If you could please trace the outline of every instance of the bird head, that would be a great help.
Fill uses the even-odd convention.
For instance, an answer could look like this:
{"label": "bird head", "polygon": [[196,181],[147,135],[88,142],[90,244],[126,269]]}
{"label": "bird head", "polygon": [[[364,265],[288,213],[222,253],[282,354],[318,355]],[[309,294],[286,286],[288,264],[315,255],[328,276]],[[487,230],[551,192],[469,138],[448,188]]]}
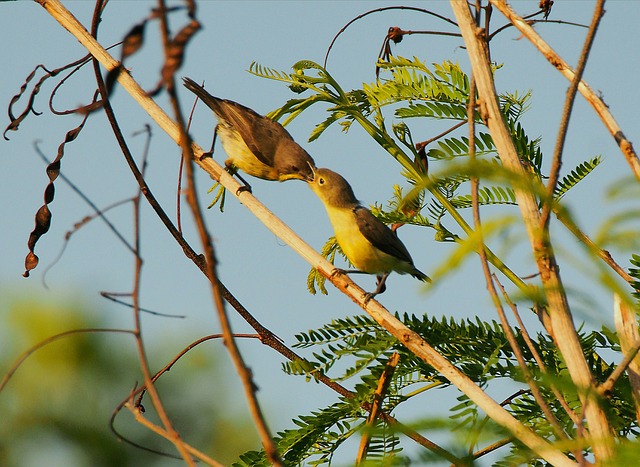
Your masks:
{"label": "bird head", "polygon": [[323,202],[325,205],[335,207],[351,207],[360,205],[350,185],[341,175],[326,168],[313,169],[313,178],[309,183],[310,187]]}
{"label": "bird head", "polygon": [[314,177],[313,171],[315,170],[314,162],[310,155],[303,149],[299,146],[296,145],[291,148],[291,151],[287,153],[287,157],[276,159],[276,168],[279,175],[279,181],[283,181],[291,179],[298,179],[307,182],[313,181]]}

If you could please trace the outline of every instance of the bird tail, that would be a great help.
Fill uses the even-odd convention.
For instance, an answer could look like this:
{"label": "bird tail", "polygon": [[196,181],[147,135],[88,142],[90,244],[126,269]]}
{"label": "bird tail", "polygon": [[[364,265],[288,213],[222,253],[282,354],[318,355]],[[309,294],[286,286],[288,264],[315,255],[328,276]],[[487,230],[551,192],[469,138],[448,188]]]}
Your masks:
{"label": "bird tail", "polygon": [[222,112],[221,107],[219,103],[219,98],[213,96],[209,93],[200,85],[193,80],[187,77],[183,77],[183,82],[184,86],[195,94],[213,111],[218,115]]}
{"label": "bird tail", "polygon": [[425,282],[430,283],[432,282],[431,278],[417,269],[415,269],[409,273],[415,278]]}

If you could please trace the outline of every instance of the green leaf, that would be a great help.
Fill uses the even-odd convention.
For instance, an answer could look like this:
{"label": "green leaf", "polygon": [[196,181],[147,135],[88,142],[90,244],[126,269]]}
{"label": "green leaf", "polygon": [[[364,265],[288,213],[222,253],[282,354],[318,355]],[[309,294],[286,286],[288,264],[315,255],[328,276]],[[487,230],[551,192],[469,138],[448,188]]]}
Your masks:
{"label": "green leaf", "polygon": [[589,160],[584,162],[575,167],[570,173],[565,176],[559,181],[554,194],[554,198],[557,200],[561,199],[569,190],[575,186],[594,170],[601,162],[602,160],[601,156],[597,156]]}

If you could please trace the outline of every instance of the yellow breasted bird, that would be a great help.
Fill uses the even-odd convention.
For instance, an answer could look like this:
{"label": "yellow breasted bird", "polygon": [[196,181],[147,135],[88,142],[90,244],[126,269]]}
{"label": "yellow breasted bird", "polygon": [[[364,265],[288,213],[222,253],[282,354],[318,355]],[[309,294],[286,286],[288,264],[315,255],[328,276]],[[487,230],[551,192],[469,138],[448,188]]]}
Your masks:
{"label": "yellow breasted bird", "polygon": [[375,291],[366,295],[368,300],[386,289],[385,282],[388,275],[393,271],[403,274],[409,274],[422,281],[431,282],[430,278],[416,268],[407,249],[395,233],[358,201],[350,185],[341,175],[325,168],[314,169],[313,180],[308,184],[323,203],[333,227],[337,242],[348,259],[359,271],[344,271],[376,274],[378,283]]}
{"label": "yellow breasted bird", "polygon": [[[235,102],[215,97],[210,94],[201,86],[189,78],[183,78],[184,86],[198,96],[214,113],[219,120],[215,130],[216,134],[220,136],[224,149],[228,156],[224,166],[232,173],[239,169],[252,176],[266,180],[281,181],[296,179],[312,181],[315,164],[312,158],[300,145],[296,143],[286,129],[279,123],[257,113],[251,109]],[[248,188],[247,182],[238,175]]]}

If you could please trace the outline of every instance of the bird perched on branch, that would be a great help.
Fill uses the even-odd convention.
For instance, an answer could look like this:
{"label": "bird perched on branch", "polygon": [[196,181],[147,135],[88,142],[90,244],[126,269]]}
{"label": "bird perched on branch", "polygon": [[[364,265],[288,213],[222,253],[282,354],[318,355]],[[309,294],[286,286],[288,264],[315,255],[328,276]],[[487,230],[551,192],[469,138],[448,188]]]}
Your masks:
{"label": "bird perched on branch", "polygon": [[201,86],[191,79],[184,77],[184,86],[198,96],[214,113],[219,120],[214,133],[220,136],[224,149],[228,156],[225,165],[229,173],[235,173],[249,190],[249,184],[235,172],[239,169],[252,176],[266,180],[281,181],[296,179],[311,181],[313,177],[312,173],[315,163],[309,154],[298,144],[293,139],[286,129],[279,123],[257,113],[251,109],[235,102],[215,97],[210,94]]}
{"label": "bird perched on branch", "polygon": [[314,169],[313,178],[309,185],[323,203],[333,226],[336,240],[346,257],[358,270],[343,272],[377,274],[377,290],[367,294],[366,301],[386,290],[385,282],[390,272],[394,271],[403,274],[409,274],[422,281],[431,282],[430,278],[416,268],[408,251],[395,232],[378,219],[366,208],[361,205],[348,182],[339,174],[325,168]]}

